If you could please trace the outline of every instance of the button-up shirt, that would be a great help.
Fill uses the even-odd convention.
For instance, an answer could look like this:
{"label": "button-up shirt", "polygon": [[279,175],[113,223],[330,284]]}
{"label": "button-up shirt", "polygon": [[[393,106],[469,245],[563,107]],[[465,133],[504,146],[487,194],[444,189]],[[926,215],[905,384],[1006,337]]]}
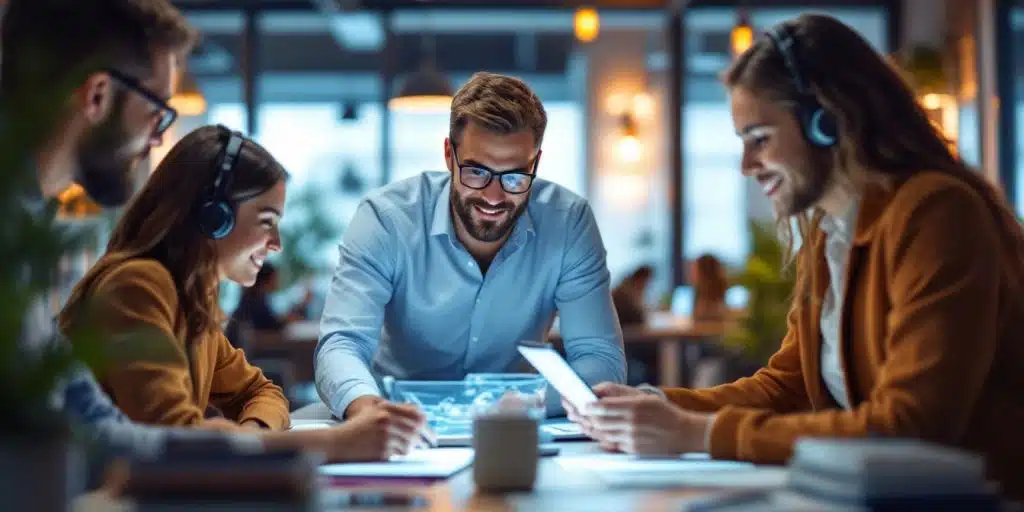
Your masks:
{"label": "button-up shirt", "polygon": [[821,322],[822,345],[820,355],[821,372],[825,385],[837,404],[845,408],[850,407],[840,353],[841,314],[845,289],[845,270],[850,250],[852,246],[858,208],[858,201],[852,201],[843,215],[836,217],[826,215],[821,222],[821,228],[826,233],[825,254],[830,276],[830,285],[822,303]]}
{"label": "button-up shirt", "polygon": [[[324,308],[315,360],[316,387],[322,399],[339,418],[354,398],[380,394],[379,379],[386,375],[409,380],[460,380],[470,373],[523,371],[527,367],[515,347],[521,340],[544,340],[557,312],[568,362],[587,383],[625,382],[625,365],[621,334],[611,298],[605,248],[588,202],[564,188],[539,178],[534,181],[526,209],[485,273],[457,237],[450,208],[451,178],[447,172],[428,172],[376,190],[361,202],[343,238],[338,264]],[[555,390],[548,388],[548,413],[561,413]]]}

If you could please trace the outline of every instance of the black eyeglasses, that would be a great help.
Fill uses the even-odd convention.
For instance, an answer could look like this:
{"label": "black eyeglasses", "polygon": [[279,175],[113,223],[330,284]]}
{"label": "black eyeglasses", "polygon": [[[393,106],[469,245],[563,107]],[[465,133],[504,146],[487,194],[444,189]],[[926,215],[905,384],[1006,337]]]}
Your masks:
{"label": "black eyeglasses", "polygon": [[151,90],[143,85],[140,80],[134,77],[113,69],[104,70],[121,85],[142,97],[156,108],[156,113],[159,117],[154,132],[154,136],[160,136],[174,123],[178,116],[178,112],[163,99]]}
{"label": "black eyeglasses", "polygon": [[529,165],[532,169],[532,173],[522,169],[518,169],[500,172],[494,171],[478,164],[470,165],[462,165],[457,154],[457,149],[454,142],[451,142],[452,154],[459,171],[459,179],[462,185],[474,189],[481,190],[486,188],[494,178],[498,178],[501,188],[506,192],[512,194],[521,194],[527,192],[530,188],[536,172],[540,156],[539,152]]}

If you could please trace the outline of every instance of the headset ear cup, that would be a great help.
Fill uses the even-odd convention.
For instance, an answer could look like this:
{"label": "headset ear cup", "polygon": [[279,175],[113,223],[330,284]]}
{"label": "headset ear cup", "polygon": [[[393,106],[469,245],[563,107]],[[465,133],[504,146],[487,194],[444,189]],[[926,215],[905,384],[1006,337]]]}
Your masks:
{"label": "headset ear cup", "polygon": [[234,222],[234,213],[230,206],[223,202],[207,201],[201,207],[199,213],[199,226],[201,231],[207,236],[216,240],[224,238],[233,230]]}
{"label": "headset ear cup", "polygon": [[820,105],[815,104],[808,109],[804,125],[805,134],[810,142],[815,145],[821,147],[832,147],[837,141],[837,127],[834,117]]}

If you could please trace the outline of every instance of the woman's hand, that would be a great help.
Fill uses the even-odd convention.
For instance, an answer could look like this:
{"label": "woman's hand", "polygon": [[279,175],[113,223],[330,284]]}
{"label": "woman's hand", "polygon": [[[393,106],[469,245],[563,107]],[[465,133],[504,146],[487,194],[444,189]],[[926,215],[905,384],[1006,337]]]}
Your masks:
{"label": "woman's hand", "polygon": [[[613,445],[608,445],[600,440],[597,436],[592,423],[589,417],[581,412],[573,405],[563,398],[562,404],[567,413],[567,419],[575,423],[579,424],[583,433],[589,437],[598,441],[603,448],[610,450],[614,449]],[[632,387],[614,383],[605,382],[597,385],[593,389],[595,393],[599,398],[633,396],[643,395],[644,392]]]}
{"label": "woman's hand", "polygon": [[588,407],[583,413],[590,425],[594,437],[605,449],[647,456],[677,456],[684,453],[705,451],[704,441],[711,415],[685,410],[660,397],[643,392],[636,394],[603,398]]}
{"label": "woman's hand", "polygon": [[356,415],[339,426],[323,430],[327,436],[326,456],[329,462],[364,461],[388,460],[392,455],[404,455],[423,443],[420,433],[425,427],[426,418],[419,409],[412,405],[383,402],[373,408]]}

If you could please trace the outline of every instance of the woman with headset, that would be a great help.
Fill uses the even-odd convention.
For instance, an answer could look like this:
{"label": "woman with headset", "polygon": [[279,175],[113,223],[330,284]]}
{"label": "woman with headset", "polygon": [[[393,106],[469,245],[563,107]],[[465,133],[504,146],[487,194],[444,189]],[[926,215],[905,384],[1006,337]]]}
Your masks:
{"label": "woman with headset", "polygon": [[[118,407],[132,420],[142,423],[224,430],[266,429],[279,430],[289,427],[289,406],[280,389],[246,361],[243,351],[232,347],[221,331],[224,318],[218,304],[218,286],[223,279],[251,287],[269,253],[282,249],[278,227],[285,201],[287,172],[265,149],[238,133],[219,126],[205,126],[185,136],[169,152],[122,215],[110,238],[106,252],[75,288],[59,318],[63,331],[94,327],[108,340],[134,335],[132,343],[172,343],[179,347],[188,365],[140,361],[117,365],[100,374],[100,382]],[[393,422],[396,451],[408,449],[423,418],[414,408],[395,406],[373,422]],[[347,426],[371,434],[374,424]]]}
{"label": "woman with headset", "polygon": [[1024,230],[1002,195],[959,158],[931,122],[906,83],[859,34],[831,17],[807,14],[779,26],[737,58],[725,74],[735,128],[743,142],[742,173],[756,181],[773,204],[783,237],[793,249],[792,225],[798,225],[801,244],[795,251],[796,286],[789,316],[789,330],[777,353],[752,377],[709,389],[638,389],[606,384],[595,387],[600,401],[583,411],[567,406],[570,415],[607,449],[662,455],[705,450],[714,457],[780,464],[788,460],[798,437],[909,437],[958,447],[985,455],[991,475],[1010,497],[1024,497],[1024,353]]}

